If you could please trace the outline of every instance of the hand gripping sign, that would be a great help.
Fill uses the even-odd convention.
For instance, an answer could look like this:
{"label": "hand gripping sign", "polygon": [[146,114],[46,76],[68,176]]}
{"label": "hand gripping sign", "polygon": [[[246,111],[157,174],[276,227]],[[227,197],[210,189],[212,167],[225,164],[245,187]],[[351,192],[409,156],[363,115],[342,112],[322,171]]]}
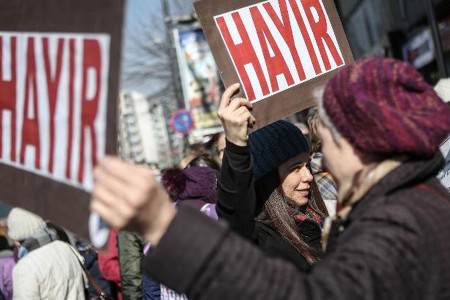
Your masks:
{"label": "hand gripping sign", "polygon": [[114,154],[116,150],[116,98],[118,94],[118,84],[123,2],[115,0],[81,1],[57,0],[0,0],[0,184],[2,192],[0,201],[28,209],[84,237],[88,238],[89,192],[92,187],[93,169],[98,159],[108,153]]}
{"label": "hand gripping sign", "polygon": [[353,61],[352,55],[333,2],[329,0],[273,0],[260,2],[255,0],[227,1],[201,0],[194,5],[226,86],[240,81],[242,89],[241,94],[255,104],[253,113],[257,121],[256,129],[313,105],[320,95],[324,85],[328,79],[336,70]]}

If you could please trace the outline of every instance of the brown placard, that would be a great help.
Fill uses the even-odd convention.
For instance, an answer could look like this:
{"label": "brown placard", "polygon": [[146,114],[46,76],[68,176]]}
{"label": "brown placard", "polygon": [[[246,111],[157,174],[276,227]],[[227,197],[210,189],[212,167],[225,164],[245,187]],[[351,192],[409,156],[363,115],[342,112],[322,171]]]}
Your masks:
{"label": "brown placard", "polygon": [[[236,28],[246,28],[246,34],[256,36],[247,29],[253,26],[256,32],[261,31],[259,26],[252,25],[247,27],[249,18],[242,17],[242,12],[252,16],[253,25],[257,19],[261,22],[261,18],[251,15],[249,7],[257,7],[260,14],[267,13],[263,5],[270,5],[278,8],[278,18],[282,25],[286,25],[279,8],[282,4],[288,6],[290,24],[293,24],[295,6],[304,8],[302,12],[298,14],[309,29],[308,36],[315,44],[316,57],[322,58],[321,71],[315,78],[303,80],[300,74],[296,83],[292,85],[288,83],[288,88],[279,92],[270,86],[270,95],[254,103],[253,114],[258,122],[254,129],[260,128],[282,118],[293,114],[315,104],[329,78],[340,68],[353,62],[353,57],[335,6],[332,0],[276,0],[266,1],[254,0],[224,1],[202,0],[194,3],[195,9],[201,23],[226,88],[235,82],[240,82],[242,87],[249,86],[242,81],[224,37],[219,29],[219,25],[215,18],[219,18],[227,14],[231,20],[231,13],[238,13],[242,22],[241,26],[233,19]],[[342,64],[335,63],[333,71],[326,71],[322,56],[319,56],[320,49],[315,38],[315,33],[311,31],[311,21],[324,22],[327,16],[335,37]],[[315,15],[310,7],[310,13],[311,20],[305,17],[306,6],[319,3],[325,15],[324,20],[316,11]],[[263,26],[271,26],[270,33],[282,35],[273,21],[268,22],[265,16]],[[275,43],[276,37],[270,44],[270,37],[265,36],[267,43],[271,46],[279,43],[280,37]],[[300,53],[296,43],[296,48],[300,61],[304,62],[305,52]],[[252,98],[242,88],[237,96]],[[244,43],[244,38],[240,36],[234,46]],[[299,23],[295,23],[298,28],[298,32],[302,32]],[[268,83],[271,77],[263,75]],[[260,54],[259,63],[267,63],[267,61],[263,62]],[[248,51],[247,47],[236,51]],[[304,33],[304,44],[308,45]],[[308,53],[309,58],[312,62],[312,54]],[[255,75],[262,74],[255,69]],[[260,46],[263,40],[259,37]],[[222,18],[222,26],[226,23]],[[244,32],[237,29],[239,33]]]}
{"label": "brown placard", "polygon": [[[4,46],[0,52],[0,114],[8,121],[3,121],[1,139],[7,140],[0,149],[0,187],[2,191],[0,202],[28,209],[88,240],[89,201],[93,162],[104,154],[116,154],[117,144],[116,119],[124,0],[14,0],[0,0],[0,39]],[[6,91],[10,83],[14,82],[16,93]],[[53,115],[50,109],[51,98],[55,101]],[[59,91],[51,96],[50,89]],[[54,131],[51,135],[52,120]],[[76,156],[79,160],[72,163]]]}

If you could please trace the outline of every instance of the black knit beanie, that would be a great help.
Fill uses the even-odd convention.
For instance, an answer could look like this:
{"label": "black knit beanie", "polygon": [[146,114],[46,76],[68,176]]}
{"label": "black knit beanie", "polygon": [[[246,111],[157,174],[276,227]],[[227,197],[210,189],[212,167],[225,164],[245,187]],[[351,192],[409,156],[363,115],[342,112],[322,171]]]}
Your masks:
{"label": "black knit beanie", "polygon": [[283,163],[293,157],[301,153],[310,153],[310,147],[308,142],[299,129],[291,123],[283,120],[281,120],[255,131],[249,135],[249,142],[253,163],[253,172],[254,180],[258,180],[271,171],[277,168]]}

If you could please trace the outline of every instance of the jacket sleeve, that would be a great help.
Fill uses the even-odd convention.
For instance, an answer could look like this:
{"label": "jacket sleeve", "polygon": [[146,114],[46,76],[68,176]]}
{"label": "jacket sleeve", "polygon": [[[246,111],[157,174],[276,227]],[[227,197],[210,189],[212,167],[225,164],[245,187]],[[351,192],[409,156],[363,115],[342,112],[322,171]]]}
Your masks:
{"label": "jacket sleeve", "polygon": [[216,206],[216,210],[219,218],[228,222],[232,230],[249,239],[252,238],[256,205],[256,199],[253,181],[251,158],[248,145],[243,147],[235,145],[227,140],[218,185],[218,202]]}
{"label": "jacket sleeve", "polygon": [[143,255],[143,246],[140,237],[133,233],[121,231],[117,234],[117,238],[119,257],[120,273],[122,284],[122,292],[124,300],[138,299],[142,299],[142,274],[140,266]]}
{"label": "jacket sleeve", "polygon": [[309,274],[302,273],[289,263],[276,259],[266,257],[250,243],[233,234],[225,224],[216,223],[192,209],[183,206],[179,211],[158,245],[144,261],[143,269],[157,280],[180,293],[186,293],[189,299],[353,299],[421,299],[420,294],[421,281],[425,281],[428,275],[416,270],[424,270],[423,261],[416,256],[421,254],[418,248],[423,244],[418,237],[418,229],[415,224],[409,225],[400,218],[410,219],[409,213],[386,216],[374,216],[361,221],[355,229],[344,232],[348,242],[334,253],[317,264]]}

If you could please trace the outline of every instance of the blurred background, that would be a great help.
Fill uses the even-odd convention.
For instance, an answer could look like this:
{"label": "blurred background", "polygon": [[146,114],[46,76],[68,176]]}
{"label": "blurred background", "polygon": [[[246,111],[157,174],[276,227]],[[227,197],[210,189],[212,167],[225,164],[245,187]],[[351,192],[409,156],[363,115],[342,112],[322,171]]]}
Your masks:
{"label": "blurred background", "polygon": [[[188,150],[206,150],[217,156],[216,142],[222,129],[216,115],[218,102],[224,89],[213,58],[194,12],[191,0],[128,0],[125,19],[120,101],[119,152],[124,159],[148,165],[158,171],[178,164]],[[450,5],[448,0],[336,0],[335,2],[355,59],[373,56],[394,57],[411,63],[422,73],[428,82],[434,85],[441,78],[449,77],[450,59]],[[300,112],[288,119],[304,124],[307,112]]]}

